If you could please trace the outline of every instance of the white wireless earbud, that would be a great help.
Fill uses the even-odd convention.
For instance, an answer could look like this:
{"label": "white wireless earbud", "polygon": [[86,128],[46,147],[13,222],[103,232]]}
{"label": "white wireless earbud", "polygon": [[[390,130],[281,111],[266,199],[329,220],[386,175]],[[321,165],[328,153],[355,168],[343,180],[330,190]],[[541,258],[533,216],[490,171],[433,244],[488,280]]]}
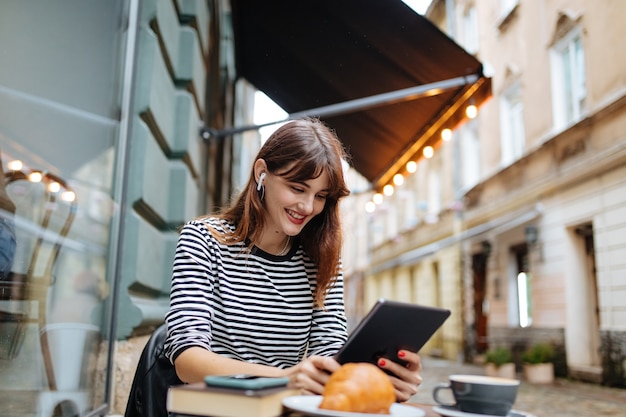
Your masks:
{"label": "white wireless earbud", "polygon": [[266,177],[266,173],[264,172],[260,175],[257,186],[257,191],[261,191],[262,185],[262,183],[265,177]]}

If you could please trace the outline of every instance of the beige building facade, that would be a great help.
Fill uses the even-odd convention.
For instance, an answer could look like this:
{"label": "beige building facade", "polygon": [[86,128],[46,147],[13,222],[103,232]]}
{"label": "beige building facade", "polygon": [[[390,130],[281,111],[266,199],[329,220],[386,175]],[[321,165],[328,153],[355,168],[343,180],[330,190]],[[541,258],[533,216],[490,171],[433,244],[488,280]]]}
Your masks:
{"label": "beige building facade", "polygon": [[424,351],[449,357],[478,360],[491,346],[510,346],[519,365],[522,351],[536,342],[548,342],[557,346],[556,374],[625,387],[626,289],[626,59],[616,52],[626,35],[620,16],[626,15],[626,3],[615,1],[544,1],[514,0],[506,1],[444,0],[432,2],[426,16],[484,64],[486,73],[492,77],[492,99],[480,108],[478,116],[452,128],[452,138],[435,147],[433,157],[417,160],[417,169],[370,213],[367,221],[370,267],[364,271],[364,305],[381,296],[450,308],[454,314]]}

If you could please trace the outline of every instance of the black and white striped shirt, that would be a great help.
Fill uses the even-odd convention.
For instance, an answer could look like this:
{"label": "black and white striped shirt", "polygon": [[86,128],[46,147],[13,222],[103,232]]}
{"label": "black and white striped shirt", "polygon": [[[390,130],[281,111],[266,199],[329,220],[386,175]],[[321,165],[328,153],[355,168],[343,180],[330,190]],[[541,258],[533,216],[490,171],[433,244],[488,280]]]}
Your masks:
{"label": "black and white striped shirt", "polygon": [[235,229],[232,224],[213,218],[189,221],[183,228],[178,241],[174,263],[169,312],[167,313],[168,335],[165,346],[166,355],[172,362],[184,350],[193,346],[199,346],[224,356],[248,362],[284,368],[295,365],[302,360],[308,345],[308,355],[332,356],[346,342],[347,328],[343,300],[343,280],[341,274],[327,295],[324,309],[313,307],[316,271],[315,266],[300,245],[296,245],[284,256],[271,255],[255,247],[248,253],[244,244],[224,245],[217,241],[207,229],[207,223],[215,230]]}

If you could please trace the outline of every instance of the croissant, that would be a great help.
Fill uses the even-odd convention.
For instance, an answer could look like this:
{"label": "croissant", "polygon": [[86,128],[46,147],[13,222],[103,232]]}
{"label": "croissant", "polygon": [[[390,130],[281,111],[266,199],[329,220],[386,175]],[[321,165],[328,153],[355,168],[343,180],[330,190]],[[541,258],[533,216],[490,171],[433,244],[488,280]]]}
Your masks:
{"label": "croissant", "polygon": [[373,414],[389,414],[391,405],[395,402],[395,395],[394,388],[387,374],[375,365],[367,363],[347,363],[331,375],[325,387],[319,408],[329,410]]}

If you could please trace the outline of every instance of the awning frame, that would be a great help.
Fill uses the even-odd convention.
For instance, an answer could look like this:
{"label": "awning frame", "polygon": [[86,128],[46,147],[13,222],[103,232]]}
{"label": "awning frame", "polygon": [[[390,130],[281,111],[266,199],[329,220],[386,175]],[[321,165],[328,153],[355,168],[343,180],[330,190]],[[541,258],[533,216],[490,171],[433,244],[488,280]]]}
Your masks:
{"label": "awning frame", "polygon": [[480,79],[480,75],[468,75],[450,79],[379,94],[306,110],[289,114],[285,119],[259,124],[255,124],[218,130],[202,126],[200,130],[200,135],[203,139],[208,140],[212,138],[222,138],[247,131],[260,129],[260,128],[304,117],[323,117],[334,116],[367,109],[383,105],[387,105],[416,99],[436,95],[448,90],[477,83]]}
{"label": "awning frame", "polygon": [[[474,94],[480,89],[483,84],[489,80],[487,77],[481,76],[456,98],[451,105],[444,109],[420,135],[417,139],[412,142],[385,171],[375,182],[374,189],[382,189],[384,185],[391,183],[394,175],[404,171],[406,165],[409,161],[421,158],[421,150],[430,143],[440,142],[442,138],[436,137],[437,133],[447,126],[452,118],[459,112],[462,107],[472,102]],[[451,125],[447,127],[451,128],[455,127]]]}
{"label": "awning frame", "polygon": [[220,140],[224,138],[248,131],[285,122],[304,117],[322,117],[334,116],[386,105],[429,97],[440,94],[446,91],[461,87],[468,87],[460,98],[456,100],[414,141],[380,177],[371,188],[379,189],[391,181],[395,174],[402,171],[407,162],[413,158],[426,144],[432,137],[459,109],[462,105],[471,100],[472,95],[477,91],[485,78],[480,74],[470,74],[445,80],[383,93],[293,113],[282,119],[258,124],[246,125],[218,130],[210,127],[202,126],[199,132],[200,137],[208,143],[213,139]]}

